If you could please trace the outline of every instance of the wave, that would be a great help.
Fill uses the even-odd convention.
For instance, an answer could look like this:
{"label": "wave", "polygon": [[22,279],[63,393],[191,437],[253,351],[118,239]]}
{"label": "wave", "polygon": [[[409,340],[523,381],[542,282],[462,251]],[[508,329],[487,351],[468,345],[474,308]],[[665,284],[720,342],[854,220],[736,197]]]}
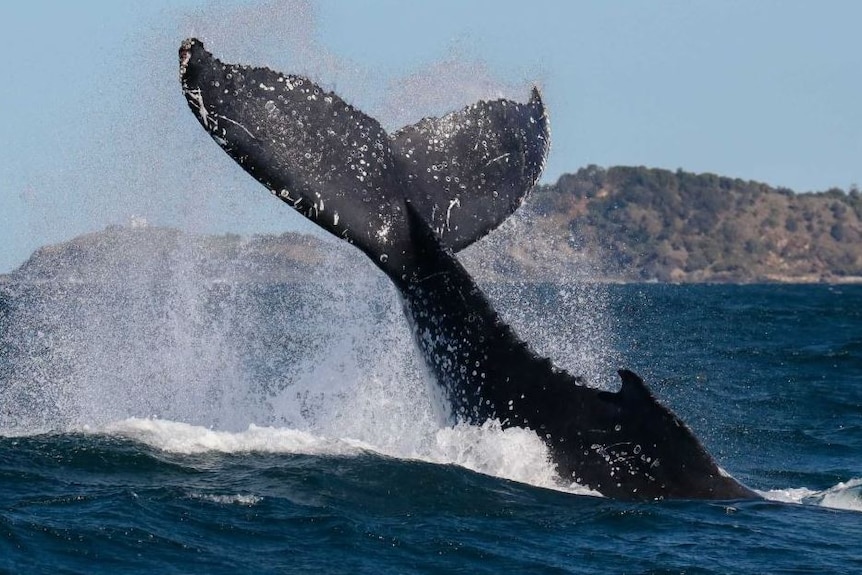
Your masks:
{"label": "wave", "polygon": [[834,486],[821,491],[812,490],[804,487],[796,488],[778,489],[760,492],[762,496],[769,500],[778,502],[820,506],[835,509],[862,512],[862,478],[854,478],[844,482],[840,482]]}
{"label": "wave", "polygon": [[[85,436],[127,440],[165,453],[183,456],[218,454],[230,455],[279,454],[317,457],[360,458],[370,456],[459,467],[488,476],[564,493],[602,498],[600,494],[580,485],[562,483],[550,459],[546,446],[532,430],[517,428],[503,429],[497,421],[488,422],[481,426],[458,425],[436,429],[428,440],[405,450],[393,444],[376,445],[367,441],[348,437],[330,437],[320,433],[285,427],[264,426],[252,424],[242,431],[227,431],[171,420],[132,417],[102,425],[85,426],[60,432],[60,436],[81,434]],[[777,503],[862,512],[862,478],[854,478],[820,491],[804,487],[791,487],[757,491],[765,500]],[[256,506],[263,498],[255,493],[213,493],[196,491],[187,493],[187,497],[222,505]],[[15,437],[46,436],[44,432],[14,435]],[[59,432],[47,432],[49,437]]]}
{"label": "wave", "polygon": [[237,454],[246,453],[291,454],[352,457],[370,453],[382,456],[437,464],[456,465],[483,474],[544,488],[588,495],[599,495],[577,484],[563,485],[559,480],[545,445],[533,431],[517,428],[504,429],[495,420],[478,426],[461,424],[436,430],[429,440],[408,450],[394,449],[390,446],[378,446],[358,439],[328,437],[297,429],[251,425],[245,430],[236,432],[222,431],[175,421],[143,418],[130,418],[100,426],[84,426],[82,433],[126,438],[169,453],[188,455],[211,453]]}
{"label": "wave", "polygon": [[[544,444],[532,431],[518,428],[502,429],[498,421],[490,421],[481,426],[459,425],[438,429],[423,450],[400,451],[351,438],[332,438],[296,429],[260,426],[252,424],[245,430],[237,432],[220,431],[180,422],[154,419],[130,418],[102,426],[81,429],[85,433],[126,438],[169,453],[188,455],[211,453],[233,454],[256,453],[351,457],[367,454],[446,465],[454,465],[487,475],[543,488],[575,494],[602,497],[598,493],[580,485],[561,483]],[[770,501],[862,512],[862,478],[842,482],[822,491],[801,487],[790,487],[757,492]],[[243,499],[239,504],[251,504]]]}

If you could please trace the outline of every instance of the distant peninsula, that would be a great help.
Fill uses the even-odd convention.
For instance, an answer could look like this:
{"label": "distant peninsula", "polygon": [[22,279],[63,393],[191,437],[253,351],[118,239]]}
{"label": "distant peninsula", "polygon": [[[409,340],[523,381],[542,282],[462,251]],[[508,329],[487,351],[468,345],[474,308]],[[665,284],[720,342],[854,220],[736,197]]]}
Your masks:
{"label": "distant peninsula", "polygon": [[[755,182],[719,176],[651,168],[590,166],[560,177],[556,183],[536,187],[521,210],[496,231],[459,255],[479,281],[576,281],[705,283],[810,282],[843,283],[862,282],[862,193],[853,185],[848,192],[837,188],[815,193],[800,193]],[[189,273],[203,281],[262,283],[308,281],[322,268],[370,270],[344,243],[307,234],[291,233],[245,237],[232,234],[216,236],[193,235],[167,228],[139,226],[115,226],[37,250],[21,267],[0,279],[5,282],[118,282],[136,274],[156,280],[161,274]]]}
{"label": "distant peninsula", "polygon": [[566,234],[571,245],[602,251],[623,279],[681,282],[862,282],[862,195],[855,185],[848,192],[837,188],[817,193],[797,193],[785,188],[774,188],[765,184],[714,175],[638,167],[603,168],[590,166],[560,177],[556,184],[536,188],[531,201],[543,233]]}

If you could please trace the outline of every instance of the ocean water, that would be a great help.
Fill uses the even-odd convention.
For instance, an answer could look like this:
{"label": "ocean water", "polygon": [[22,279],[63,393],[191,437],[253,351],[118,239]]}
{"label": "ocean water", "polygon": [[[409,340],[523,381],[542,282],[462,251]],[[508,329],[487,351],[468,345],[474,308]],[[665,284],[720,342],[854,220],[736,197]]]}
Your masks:
{"label": "ocean water", "polygon": [[593,384],[612,389],[617,366],[640,372],[655,390],[695,431],[726,470],[764,495],[762,502],[617,502],[557,481],[540,442],[527,430],[449,426],[432,382],[427,381],[392,289],[374,275],[316,278],[303,285],[249,286],[228,283],[203,286],[180,272],[172,282],[155,284],[141,278],[121,285],[4,284],[0,296],[0,573],[859,573],[862,564],[862,286],[493,285],[488,291],[525,338],[564,367],[586,374]]}

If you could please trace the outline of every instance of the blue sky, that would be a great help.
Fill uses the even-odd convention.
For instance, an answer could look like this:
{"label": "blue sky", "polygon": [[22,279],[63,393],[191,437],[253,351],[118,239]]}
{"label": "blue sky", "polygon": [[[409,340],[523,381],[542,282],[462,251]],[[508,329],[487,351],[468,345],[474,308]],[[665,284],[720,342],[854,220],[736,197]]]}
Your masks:
{"label": "blue sky", "polygon": [[552,152],[543,180],[549,182],[584,165],[642,165],[722,174],[807,191],[862,184],[862,1],[640,1],[370,0],[361,2],[296,0],[261,2],[182,0],[53,2],[30,0],[0,7],[0,41],[4,78],[0,85],[2,153],[0,163],[0,273],[16,267],[39,246],[137,217],[198,232],[273,232],[308,228],[302,219],[272,199],[215,147],[188,112],[177,83],[176,49],[183,37],[197,35],[220,57],[308,75],[379,117],[388,128],[464,105],[479,97],[526,97],[531,82],[541,86],[552,117]]}

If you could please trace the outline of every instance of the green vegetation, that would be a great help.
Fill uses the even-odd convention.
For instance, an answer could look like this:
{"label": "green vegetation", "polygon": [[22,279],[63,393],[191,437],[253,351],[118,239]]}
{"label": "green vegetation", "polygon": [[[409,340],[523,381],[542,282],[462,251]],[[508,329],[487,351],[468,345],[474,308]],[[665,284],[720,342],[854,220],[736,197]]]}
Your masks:
{"label": "green vegetation", "polygon": [[862,276],[862,195],[854,185],[848,192],[835,188],[821,193],[797,194],[789,190],[710,174],[699,174],[641,167],[615,167],[607,169],[591,166],[561,177],[556,184],[537,187],[528,204],[539,216],[542,233],[553,234],[565,229],[571,243],[600,254],[617,266],[617,273],[626,279],[670,281],[837,281]]}

